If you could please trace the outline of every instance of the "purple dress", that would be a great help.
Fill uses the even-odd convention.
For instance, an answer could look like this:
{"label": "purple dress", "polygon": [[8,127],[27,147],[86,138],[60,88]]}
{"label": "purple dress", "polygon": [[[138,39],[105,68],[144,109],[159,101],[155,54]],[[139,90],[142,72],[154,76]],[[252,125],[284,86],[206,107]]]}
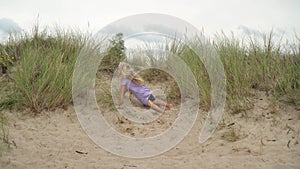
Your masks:
{"label": "purple dress", "polygon": [[148,100],[150,96],[152,93],[152,91],[146,87],[147,86],[137,84],[131,81],[130,79],[126,78],[122,80],[122,85],[126,87],[126,89],[130,91],[134,94],[137,99],[143,103],[143,105],[147,106],[148,104]]}

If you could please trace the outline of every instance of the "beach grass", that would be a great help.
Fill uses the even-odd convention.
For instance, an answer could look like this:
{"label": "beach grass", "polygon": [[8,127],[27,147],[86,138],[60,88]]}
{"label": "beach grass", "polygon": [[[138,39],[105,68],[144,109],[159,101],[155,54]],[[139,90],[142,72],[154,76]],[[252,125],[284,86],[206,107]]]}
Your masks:
{"label": "beach grass", "polygon": [[24,34],[10,39],[6,45],[2,47],[1,54],[5,53],[5,54],[14,58],[13,66],[8,67],[9,71],[9,75],[13,82],[13,97],[18,108],[28,108],[36,113],[45,110],[52,110],[58,107],[69,104],[72,100],[71,90],[72,88],[71,83],[74,66],[77,57],[83,44],[86,39],[83,35],[77,32],[67,32],[59,29],[52,35],[45,30],[41,30],[37,27],[35,27],[32,34]]}
{"label": "beach grass", "polygon": [[[35,112],[40,112],[43,110],[52,110],[72,102],[71,91],[71,80],[75,62],[83,45],[88,40],[88,35],[74,31],[67,31],[59,29],[50,34],[47,30],[41,30],[36,26],[31,34],[26,33],[20,36],[12,36],[8,42],[1,45],[0,51],[1,59],[1,68],[7,70],[14,86],[13,95],[14,100],[7,101],[7,103],[14,103],[31,109]],[[299,89],[300,69],[299,38],[295,37],[295,42],[284,44],[274,41],[273,33],[271,32],[259,39],[248,36],[248,43],[234,36],[229,37],[222,34],[211,40],[223,64],[226,77],[227,100],[227,104],[233,112],[238,112],[243,109],[248,107],[247,102],[253,94],[253,89],[265,91],[273,96],[277,99],[285,94],[291,103],[297,104]],[[193,73],[198,85],[201,98],[200,106],[207,110],[210,105],[210,80],[205,67],[194,51],[187,46],[180,44],[175,39],[170,48],[160,50],[166,50],[179,56],[188,66]],[[104,60],[109,70],[117,64],[114,58],[112,67],[109,67],[109,60]],[[155,74],[155,71],[148,72],[150,78]],[[113,55],[119,51],[115,50],[109,55]],[[156,76],[166,76],[156,72]],[[117,62],[124,60],[123,55]],[[200,43],[196,40],[192,43]],[[4,106],[3,101],[0,105]],[[197,44],[193,46],[201,46]]]}

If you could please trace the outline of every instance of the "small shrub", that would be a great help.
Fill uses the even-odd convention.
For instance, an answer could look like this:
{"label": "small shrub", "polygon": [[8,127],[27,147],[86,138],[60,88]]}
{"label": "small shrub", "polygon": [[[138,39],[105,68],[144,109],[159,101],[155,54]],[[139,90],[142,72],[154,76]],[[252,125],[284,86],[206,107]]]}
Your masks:
{"label": "small shrub", "polygon": [[121,61],[122,61],[126,58],[125,51],[125,46],[122,33],[117,33],[110,41],[110,47],[107,52],[104,56],[99,66],[99,71],[105,71],[111,73],[113,73],[116,69]]}

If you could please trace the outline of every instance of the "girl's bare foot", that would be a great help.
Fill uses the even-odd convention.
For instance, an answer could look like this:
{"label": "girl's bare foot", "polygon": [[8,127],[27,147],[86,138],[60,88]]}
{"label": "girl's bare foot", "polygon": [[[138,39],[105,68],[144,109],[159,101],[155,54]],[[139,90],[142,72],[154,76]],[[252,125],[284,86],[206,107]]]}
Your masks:
{"label": "girl's bare foot", "polygon": [[171,104],[166,104],[166,106],[168,109],[172,109],[173,107],[173,105]]}

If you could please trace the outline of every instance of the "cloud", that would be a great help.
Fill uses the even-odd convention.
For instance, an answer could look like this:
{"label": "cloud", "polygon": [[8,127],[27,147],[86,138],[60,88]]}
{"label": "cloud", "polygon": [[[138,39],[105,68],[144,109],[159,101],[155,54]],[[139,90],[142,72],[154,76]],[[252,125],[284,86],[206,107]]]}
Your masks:
{"label": "cloud", "polygon": [[5,33],[9,34],[10,33],[20,32],[22,30],[18,24],[12,20],[7,18],[3,18],[1,19],[0,20],[0,30]]}
{"label": "cloud", "polygon": [[271,29],[265,32],[264,31],[260,31],[256,29],[241,25],[241,26],[238,27],[238,31],[239,29],[240,33],[245,34],[249,36],[258,37],[256,38],[261,38],[271,33],[272,32],[273,39],[274,38],[279,38],[279,39],[290,34],[291,33],[283,29],[278,27],[274,28]]}
{"label": "cloud", "polygon": [[135,33],[137,31],[135,30],[134,30],[131,28],[127,26],[111,25],[109,25],[105,27],[101,30],[101,34],[102,33],[110,35],[114,35],[118,33],[123,33],[124,36],[127,36]]}
{"label": "cloud", "polygon": [[1,19],[0,20],[0,40],[6,40],[8,38],[9,34],[14,33],[18,33],[22,31],[21,27],[15,22],[12,20],[7,18],[3,18]]}
{"label": "cloud", "polygon": [[[155,42],[164,41],[167,39],[172,39],[173,36],[179,37],[183,37],[188,30],[194,30],[191,26],[187,25],[186,22],[178,18],[172,17],[168,15],[162,14],[147,13],[140,15],[133,15],[129,17],[123,18],[109,25],[102,29],[100,34],[112,35],[120,32],[123,33],[125,39],[128,40],[134,39],[143,42]],[[192,34],[192,31],[189,33]]]}
{"label": "cloud", "polygon": [[241,25],[241,26],[238,27],[238,31],[239,30],[243,33],[250,36],[261,37],[265,36],[264,35],[263,33],[255,29],[251,28],[250,28],[246,26]]}
{"label": "cloud", "polygon": [[162,26],[164,25],[152,24],[147,24],[149,25],[144,25],[144,29],[145,31],[154,32],[158,32],[163,34],[167,34],[168,36],[168,34],[175,35],[177,33],[176,30],[168,27]]}

